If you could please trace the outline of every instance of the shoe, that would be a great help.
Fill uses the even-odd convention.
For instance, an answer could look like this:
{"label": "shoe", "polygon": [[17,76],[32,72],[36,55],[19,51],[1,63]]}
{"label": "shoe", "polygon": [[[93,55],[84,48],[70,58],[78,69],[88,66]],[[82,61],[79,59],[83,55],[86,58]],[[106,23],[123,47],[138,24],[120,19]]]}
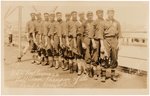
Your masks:
{"label": "shoe", "polygon": [[43,61],[42,64],[42,66],[44,66],[48,65],[48,62],[47,61]]}
{"label": "shoe", "polygon": [[7,44],[8,48],[10,45],[11,44]]}
{"label": "shoe", "polygon": [[51,61],[49,64],[50,68],[54,67],[53,66],[53,63]]}
{"label": "shoe", "polygon": [[53,63],[53,67],[57,66],[56,65],[56,61],[54,59],[52,65]]}
{"label": "shoe", "polygon": [[39,65],[42,63],[38,61],[37,62],[36,60],[36,64]]}
{"label": "shoe", "polygon": [[106,80],[106,70],[101,70],[101,82],[105,82]]}
{"label": "shoe", "polygon": [[70,69],[66,67],[66,68],[63,69],[63,71],[66,71]]}
{"label": "shoe", "polygon": [[53,61],[49,61],[49,64],[50,68],[54,67],[54,63],[53,65],[54,62]]}
{"label": "shoe", "polygon": [[70,73],[74,73],[73,69],[73,65],[71,65],[69,66],[70,72]]}
{"label": "shoe", "polygon": [[85,71],[82,73],[87,74],[87,72]]}
{"label": "shoe", "polygon": [[55,69],[58,69],[59,67],[59,63],[56,61]]}
{"label": "shoe", "polygon": [[98,80],[98,79],[97,75],[94,75],[94,80]]}
{"label": "shoe", "polygon": [[20,61],[21,63],[21,56],[19,57],[17,57],[19,63]]}
{"label": "shoe", "polygon": [[10,45],[15,46],[15,44],[13,43]]}
{"label": "shoe", "polygon": [[34,60],[31,62],[32,64],[36,63]]}
{"label": "shoe", "polygon": [[106,77],[105,76],[101,76],[101,82],[105,82],[106,81]]}
{"label": "shoe", "polygon": [[79,77],[82,73],[81,70],[78,70],[78,73],[77,73]]}
{"label": "shoe", "polygon": [[112,77],[111,75],[111,80],[115,82],[117,81],[117,77],[113,75]]}
{"label": "shoe", "polygon": [[117,81],[117,77],[115,75],[115,70],[111,70],[111,80],[115,82]]}
{"label": "shoe", "polygon": [[77,72],[77,68],[78,68],[76,64],[73,64],[73,71],[76,72]]}
{"label": "shoe", "polygon": [[90,68],[89,73],[89,77],[92,78],[93,76],[93,72],[92,68]]}
{"label": "shoe", "polygon": [[69,65],[67,64],[65,68],[62,70],[65,71],[69,70]]}
{"label": "shoe", "polygon": [[62,61],[61,68],[64,69],[65,68],[64,63]]}
{"label": "shoe", "polygon": [[96,67],[97,66],[93,66],[93,73],[94,77],[93,75],[95,81],[96,79],[97,81],[98,77]]}

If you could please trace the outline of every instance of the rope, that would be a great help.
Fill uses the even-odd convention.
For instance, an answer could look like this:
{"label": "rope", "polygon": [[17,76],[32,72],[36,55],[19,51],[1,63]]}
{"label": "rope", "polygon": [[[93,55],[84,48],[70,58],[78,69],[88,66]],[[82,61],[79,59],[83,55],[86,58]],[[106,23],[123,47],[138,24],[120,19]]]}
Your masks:
{"label": "rope", "polygon": [[6,18],[12,14],[18,7],[16,7],[4,18]]}
{"label": "rope", "polygon": [[11,6],[10,6],[5,15],[5,19],[6,18],[11,9]]}
{"label": "rope", "polygon": [[36,10],[35,6],[32,6],[32,8],[33,8],[35,12],[37,12],[37,8]]}
{"label": "rope", "polygon": [[54,13],[58,7],[59,6],[56,6],[53,11]]}

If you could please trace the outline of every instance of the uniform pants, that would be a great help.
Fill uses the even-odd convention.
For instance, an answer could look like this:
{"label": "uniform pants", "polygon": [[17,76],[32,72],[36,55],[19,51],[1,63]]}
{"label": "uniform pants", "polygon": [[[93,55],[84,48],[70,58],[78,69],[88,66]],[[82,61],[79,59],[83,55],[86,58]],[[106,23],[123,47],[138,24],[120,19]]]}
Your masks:
{"label": "uniform pants", "polygon": [[96,46],[96,48],[93,53],[92,59],[96,65],[97,64],[99,63],[100,53],[100,47],[101,47],[100,43],[100,39],[94,39]]}
{"label": "uniform pants", "polygon": [[62,51],[63,62],[66,63],[68,59],[67,57],[68,53],[68,50],[66,48],[66,37],[62,37],[62,42],[64,47],[62,47],[64,48],[60,50]]}
{"label": "uniform pants", "polygon": [[37,52],[37,45],[34,43],[33,38],[33,33],[29,33],[29,37],[28,35],[29,39],[29,44],[31,48],[31,53],[35,53],[36,50]]}
{"label": "uniform pants", "polygon": [[92,60],[91,55],[91,39],[87,37],[83,37],[83,42],[85,45],[86,46],[84,59],[85,59],[86,63],[89,64],[91,63],[91,58]]}
{"label": "uniform pants", "polygon": [[62,54],[64,58],[65,58],[67,54],[65,53],[67,53],[66,50],[67,52],[66,47],[66,37],[62,37],[62,41],[64,48],[62,50]]}
{"label": "uniform pants", "polygon": [[49,56],[53,56],[53,48],[51,44],[51,39],[48,35],[47,42],[48,42],[47,49],[47,55]]}
{"label": "uniform pants", "polygon": [[58,56],[60,55],[59,52],[60,51],[59,48],[60,50],[59,45],[59,36],[58,35],[54,35],[53,39],[54,37],[54,59],[57,60],[58,60]]}
{"label": "uniform pants", "polygon": [[110,57],[111,63],[111,64],[115,64],[117,62],[118,54],[118,39],[115,37],[111,37],[109,38],[105,38],[104,41],[104,48],[105,46],[109,59]]}
{"label": "uniform pants", "polygon": [[75,48],[74,47],[74,40],[73,39],[75,38],[72,37],[67,38],[69,39],[69,45],[71,49],[72,50],[69,50],[68,54],[70,59],[74,59],[75,57],[75,55],[73,53],[73,49],[77,49]]}
{"label": "uniform pants", "polygon": [[47,36],[46,35],[42,35],[41,38],[42,41],[41,42],[42,47],[41,49],[41,53],[45,58],[47,55],[47,49],[45,45],[47,42]]}
{"label": "uniform pants", "polygon": [[77,50],[79,54],[80,55],[76,58],[80,59],[84,56],[82,56],[83,51],[82,46],[82,36],[80,35],[78,36],[77,37]]}

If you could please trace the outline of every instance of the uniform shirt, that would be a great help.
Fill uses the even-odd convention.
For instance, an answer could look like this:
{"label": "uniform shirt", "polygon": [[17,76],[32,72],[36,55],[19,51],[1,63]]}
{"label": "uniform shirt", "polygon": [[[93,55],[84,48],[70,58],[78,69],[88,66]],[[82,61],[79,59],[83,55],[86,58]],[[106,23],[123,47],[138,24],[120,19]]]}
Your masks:
{"label": "uniform shirt", "polygon": [[81,19],[79,20],[81,24],[83,24],[87,21],[85,19]]}
{"label": "uniform shirt", "polygon": [[49,21],[48,30],[49,28],[48,36],[50,36],[54,35],[54,29],[52,28],[56,22],[54,19],[53,21]]}
{"label": "uniform shirt", "polygon": [[69,20],[68,26],[70,30],[69,31],[68,35],[75,37],[76,37],[76,36],[79,32],[80,23],[76,20],[71,20],[70,22]]}
{"label": "uniform shirt", "polygon": [[84,34],[82,35],[89,37],[89,38],[93,38],[95,29],[95,24],[94,20],[89,20],[91,21],[87,20],[86,21],[84,25]]}
{"label": "uniform shirt", "polygon": [[66,36],[68,36],[70,32],[70,29],[69,24],[70,20],[68,20],[65,22],[65,26],[66,30],[65,28],[66,32]]}
{"label": "uniform shirt", "polygon": [[94,34],[94,38],[97,39],[103,39],[103,35],[105,27],[105,22],[103,18],[95,20],[95,27],[96,29]]}
{"label": "uniform shirt", "polygon": [[64,36],[66,33],[66,31],[65,22],[61,20],[61,21],[58,22],[57,20],[56,22],[52,24],[52,31],[55,33],[53,34],[57,34],[60,38],[61,37],[63,33]]}
{"label": "uniform shirt", "polygon": [[48,35],[49,30],[48,26],[49,28],[49,20],[46,21],[45,19],[42,24],[42,34],[46,36]]}
{"label": "uniform shirt", "polygon": [[35,20],[31,20],[27,22],[26,27],[26,32],[31,33],[35,32]]}
{"label": "uniform shirt", "polygon": [[35,27],[36,33],[37,31],[39,35],[40,34],[42,33],[42,26],[43,22],[42,19],[38,19],[40,20],[36,20],[35,23]]}
{"label": "uniform shirt", "polygon": [[79,32],[82,36],[84,32],[84,25],[86,21],[85,19],[80,19],[79,22],[80,20],[79,24],[80,22]]}
{"label": "uniform shirt", "polygon": [[122,37],[120,24],[117,20],[113,19],[114,20],[106,19],[105,22],[105,29],[104,36],[118,36],[116,37],[121,38]]}

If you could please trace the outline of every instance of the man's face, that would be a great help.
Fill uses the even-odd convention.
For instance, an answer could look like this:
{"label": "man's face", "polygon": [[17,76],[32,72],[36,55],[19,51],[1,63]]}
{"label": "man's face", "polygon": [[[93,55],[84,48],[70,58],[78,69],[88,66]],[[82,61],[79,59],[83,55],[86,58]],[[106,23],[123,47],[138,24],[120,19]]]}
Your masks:
{"label": "man's face", "polygon": [[49,18],[49,15],[48,14],[44,14],[45,21],[46,20],[50,19]]}
{"label": "man's face", "polygon": [[57,20],[61,20],[62,18],[62,13],[61,15],[60,13],[56,15],[57,19]]}
{"label": "man's face", "polygon": [[84,19],[85,15],[84,17],[84,14],[81,14],[79,15],[80,19]]}
{"label": "man's face", "polygon": [[110,11],[107,13],[109,18],[113,18],[114,16],[114,12],[112,11]]}
{"label": "man's face", "polygon": [[88,14],[87,17],[88,20],[93,20],[93,14]]}
{"label": "man's face", "polygon": [[41,14],[38,14],[36,15],[37,19],[41,19]]}
{"label": "man's face", "polygon": [[77,13],[72,13],[72,17],[73,19],[77,19]]}
{"label": "man's face", "polygon": [[97,17],[99,18],[103,18],[103,12],[97,12]]}
{"label": "man's face", "polygon": [[67,15],[65,16],[66,20],[70,20],[71,16],[69,15]]}
{"label": "man's face", "polygon": [[54,20],[55,19],[55,15],[50,15],[50,20]]}
{"label": "man's face", "polygon": [[35,19],[35,14],[31,14],[32,21],[33,20]]}

